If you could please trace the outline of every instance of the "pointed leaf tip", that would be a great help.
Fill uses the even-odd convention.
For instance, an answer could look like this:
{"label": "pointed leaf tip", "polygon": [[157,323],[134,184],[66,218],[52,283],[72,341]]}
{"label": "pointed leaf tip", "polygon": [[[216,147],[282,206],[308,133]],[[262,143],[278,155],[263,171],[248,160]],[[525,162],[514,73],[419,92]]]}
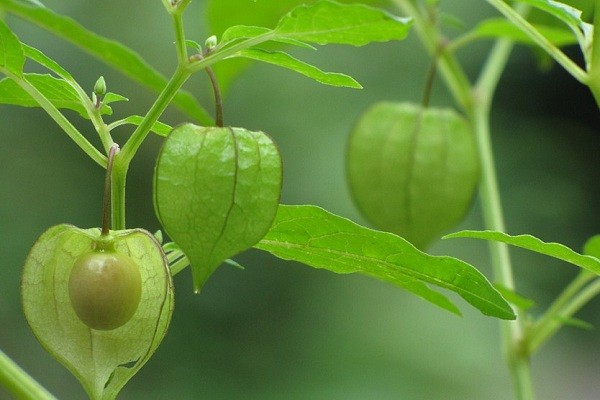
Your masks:
{"label": "pointed leaf tip", "polygon": [[429,288],[429,285],[453,291],[485,315],[506,319],[514,319],[515,315],[511,307],[501,295],[479,271],[466,262],[450,257],[432,256],[420,251],[407,241],[396,235],[363,227],[347,219],[335,215],[315,206],[294,206],[280,205],[277,215],[272,227],[267,234],[255,247],[269,252],[282,259],[297,261],[316,268],[321,268],[340,274],[359,273],[399,286],[424,299],[449,311],[460,314],[457,308],[442,294]]}
{"label": "pointed leaf tip", "polygon": [[502,232],[489,230],[483,231],[466,230],[454,233],[445,236],[444,239],[449,238],[471,238],[488,240],[501,242],[552,257],[567,262],[594,273],[600,276],[600,260],[590,255],[583,255],[576,252],[568,247],[558,243],[545,242],[532,235],[510,235]]}

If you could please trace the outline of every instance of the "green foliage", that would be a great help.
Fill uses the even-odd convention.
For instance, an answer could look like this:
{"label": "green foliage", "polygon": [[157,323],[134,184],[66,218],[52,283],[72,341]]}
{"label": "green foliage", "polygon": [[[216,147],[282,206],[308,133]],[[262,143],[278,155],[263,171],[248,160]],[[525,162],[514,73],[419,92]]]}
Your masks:
{"label": "green foliage", "polygon": [[521,2],[529,5],[545,12],[556,18],[567,26],[574,34],[586,59],[589,59],[591,49],[590,45],[592,37],[593,29],[592,25],[581,20],[582,12],[575,8],[564,3],[548,0],[518,0]]}
{"label": "green foliage", "polygon": [[[524,44],[532,46],[537,46],[536,42],[524,32],[516,26],[505,19],[499,18],[491,18],[481,22],[474,28],[473,33],[479,37],[486,38],[496,38],[503,37]],[[534,27],[538,31],[549,41],[556,46],[561,47],[578,43],[575,35],[571,30],[561,27],[546,25],[535,24]]]}
{"label": "green foliage", "polygon": [[74,78],[72,77],[70,73],[63,68],[56,62],[37,49],[22,43],[23,52],[26,57],[46,68],[50,71],[54,73],[68,82],[74,82]]}
{"label": "green foliage", "polygon": [[[163,89],[167,81],[158,71],[151,66],[137,53],[117,41],[105,38],[86,29],[69,17],[57,14],[47,7],[27,5],[17,0],[0,0],[0,10],[5,10],[25,20],[35,24],[55,35],[74,44],[106,64],[127,76],[131,79],[157,92]],[[175,96],[173,103],[190,116],[199,122],[210,123],[211,119],[203,108],[189,92],[181,91]]]}
{"label": "green foliage", "polygon": [[[243,28],[269,30],[263,27],[272,27],[276,25],[280,18],[295,7],[304,4],[313,4],[315,0],[304,1],[300,0],[256,1],[220,0],[208,0],[206,10],[206,16],[211,34],[217,35],[225,42],[225,32],[239,25]],[[218,76],[221,87],[226,92],[233,80],[251,64],[242,58],[216,65],[215,70]],[[386,2],[379,0],[367,0],[360,3],[372,5],[379,5]],[[356,3],[351,0],[345,0],[341,3]]]}
{"label": "green foliage", "polygon": [[[594,29],[591,24],[584,22],[581,18],[582,12],[566,4],[552,0],[521,0],[517,2],[519,9],[514,8],[501,0],[487,0],[506,17],[506,19],[516,27],[543,51],[560,65],[576,79],[582,83],[588,85],[600,105],[600,84],[590,77],[598,72],[592,70],[593,64],[592,60],[593,56],[592,38]],[[585,68],[581,67],[570,58],[553,43],[547,37],[522,15],[530,7],[546,12],[571,30],[580,48],[585,60]]]}
{"label": "green foliage", "polygon": [[[136,53],[120,43],[91,32],[73,20],[56,13],[35,0],[0,0],[0,12],[12,14],[76,45],[114,69],[160,94],[143,116],[133,115],[107,123],[103,119],[112,112],[110,104],[127,98],[107,92],[102,77],[92,90],[83,89],[68,71],[42,52],[21,42],[0,19],[0,74],[0,103],[42,107],[95,162],[107,169],[103,234],[96,229],[84,230],[61,224],[46,231],[34,245],[25,263],[22,285],[24,312],[37,338],[47,350],[77,376],[92,399],[112,399],[154,352],[166,332],[174,305],[171,276],[190,265],[196,293],[223,262],[240,266],[229,258],[253,246],[277,257],[342,274],[357,273],[396,285],[448,311],[460,314],[458,307],[440,289],[455,293],[485,315],[508,320],[517,318],[507,300],[525,314],[534,303],[517,294],[511,283],[510,265],[497,245],[493,257],[502,282],[495,287],[472,265],[452,257],[430,255],[420,251],[439,234],[459,222],[469,208],[483,168],[482,202],[487,222],[500,231],[503,227],[489,143],[489,103],[510,50],[510,43],[502,40],[493,50],[477,85],[472,85],[452,53],[458,46],[446,45],[436,22],[438,0],[421,2],[398,0],[397,4],[412,12],[417,29],[463,109],[465,117],[450,109],[427,108],[406,103],[376,103],[358,120],[349,143],[347,168],[350,185],[359,208],[381,231],[368,229],[312,205],[288,206],[279,204],[282,181],[281,157],[274,142],[264,133],[222,126],[221,89],[211,67],[216,66],[221,85],[226,86],[245,64],[227,64],[225,60],[259,61],[292,70],[323,84],[361,89],[360,83],[345,74],[326,72],[283,51],[288,45],[316,51],[317,45],[336,44],[355,46],[405,39],[414,21],[363,3],[285,0],[278,2],[208,1],[208,18],[214,32],[202,45],[185,37],[183,13],[190,2],[162,0],[174,26],[177,65],[171,79],[166,79]],[[497,0],[487,0],[507,17],[484,21],[457,41],[461,45],[478,38],[503,38],[540,47],[596,93],[592,70],[600,71],[600,47],[592,45],[592,25],[583,22],[580,11],[552,0],[524,0],[513,3]],[[446,237],[474,237],[514,245],[570,262],[586,270],[534,325],[524,325],[520,319],[506,331],[514,335],[506,347],[511,358],[511,368],[522,368],[531,353],[563,324],[582,324],[572,314],[600,290],[590,281],[600,270],[598,237],[589,240],[582,255],[560,244],[543,242],[531,235],[511,236],[498,231],[463,231]],[[154,209],[172,242],[164,244],[143,229],[125,230],[125,182],[132,159],[151,130],[165,138],[154,172]],[[78,276],[81,256],[108,249],[132,260],[128,271],[141,271],[126,292],[134,296],[130,313],[120,313],[128,301],[126,295],[99,317],[95,306],[78,308],[88,293],[86,279],[69,285],[69,277]],[[216,127],[185,124],[172,128],[158,120],[171,103],[201,123],[211,125],[213,121],[193,95],[181,89],[191,75],[206,70],[215,93]],[[72,110],[91,121],[105,155],[64,116],[63,110]],[[574,63],[558,47],[578,43],[586,60],[586,71]],[[524,17],[529,6],[542,11],[561,23],[532,23]],[[111,130],[128,125],[135,127],[118,153]],[[22,71],[27,58],[48,70],[46,74],[33,74]],[[107,237],[109,196],[112,200],[113,230]],[[227,74],[218,68],[222,65],[232,66]],[[139,305],[136,290],[141,286]]]}
{"label": "green foliage", "polygon": [[306,42],[321,44],[329,44],[333,43],[357,46],[362,46],[372,42],[382,42],[392,40],[400,40],[405,38],[410,27],[410,19],[397,17],[378,9],[367,6],[359,3],[348,5],[327,0],[323,0],[311,5],[300,5],[286,15],[282,17],[274,30],[275,35]]}
{"label": "green foliage", "polygon": [[378,228],[398,234],[422,249],[443,231],[452,227],[463,218],[470,206],[479,178],[479,164],[476,147],[471,127],[465,119],[450,109],[425,108],[409,103],[380,102],[372,106],[360,117],[350,136],[347,155],[347,172],[349,184],[354,200],[365,217]]}
{"label": "green foliage", "polygon": [[[581,10],[585,9],[589,11],[592,5],[590,1],[580,1],[562,2],[547,0],[521,0],[516,3],[528,7],[527,18],[522,17],[520,12],[499,1],[493,0],[487,0],[506,16],[506,18],[494,18],[483,21],[470,32],[477,37],[502,37],[532,46],[541,62],[545,62],[553,58],[569,70],[573,67],[566,62],[567,57],[557,48],[574,44],[579,45],[589,67],[591,56],[591,44],[593,29],[592,25],[583,21]],[[585,78],[579,77],[580,71],[569,71],[581,81]]]}
{"label": "green foliage", "polygon": [[459,313],[458,309],[443,295],[430,289],[427,284],[454,291],[484,314],[504,319],[515,319],[512,309],[481,273],[469,264],[451,257],[437,257],[421,252],[404,239],[395,235],[366,228],[314,206],[289,206],[281,205],[272,227],[268,233],[255,247],[269,252],[282,259],[298,261],[317,268],[323,268],[339,274],[360,273],[396,285],[451,312]]}
{"label": "green foliage", "polygon": [[494,286],[498,291],[504,298],[508,302],[513,305],[520,310],[524,312],[532,308],[536,303],[532,300],[524,297],[520,295],[514,291],[509,289],[505,286],[501,284],[495,284]]}
{"label": "green foliage", "polygon": [[324,72],[313,66],[298,60],[286,53],[278,51],[274,52],[258,49],[248,49],[240,52],[239,55],[242,57],[264,62],[293,70],[315,80],[320,83],[335,86],[347,87],[360,89],[362,86],[352,78],[346,75],[338,73],[332,73]]}
{"label": "green foliage", "polygon": [[28,322],[37,338],[48,351],[78,378],[92,399],[114,399],[125,383],[136,373],[155,351],[165,334],[171,317],[174,297],[171,279],[163,251],[152,235],[140,229],[110,232],[110,241],[116,252],[129,256],[139,267],[143,284],[140,304],[132,319],[124,325],[113,330],[103,331],[91,329],[78,318],[69,298],[69,278],[75,261],[83,254],[90,252],[100,244],[106,246],[107,238],[101,238],[98,228],[84,230],[68,225],[58,225],[49,229],[37,240],[25,262],[22,279],[22,293],[23,309]]}
{"label": "green foliage", "polygon": [[[23,74],[22,78],[31,84],[57,108],[62,109],[67,109],[75,111],[81,116],[85,118],[89,118],[88,110],[85,104],[81,100],[79,93],[75,90],[71,84],[63,79],[56,78],[47,74]],[[39,103],[23,88],[18,85],[16,81],[8,78],[0,80],[0,103],[9,104],[27,107],[39,107]],[[108,104],[117,101],[126,101],[127,99],[121,96],[109,92],[104,98],[103,104],[99,111],[102,115],[112,115],[112,109]]]}
{"label": "green foliage", "polygon": [[[295,7],[305,4],[309,5],[315,3],[317,0],[280,0],[276,2],[250,1],[241,2],[237,0],[209,0],[207,6],[206,14],[208,23],[212,34],[219,36],[230,27],[236,25],[269,26],[274,26],[280,18]],[[386,4],[383,0],[365,0],[360,3],[376,6]],[[339,3],[357,3],[352,0],[343,0]]]}
{"label": "green foliage", "polygon": [[271,139],[261,132],[253,132],[238,128],[206,128],[186,124],[178,127],[171,132],[161,150],[155,171],[154,188],[156,212],[167,233],[181,248],[190,261],[194,280],[194,290],[198,292],[211,274],[224,260],[250,247],[260,240],[268,230],[275,216],[280,195],[282,175],[279,152]]}
{"label": "green foliage", "polygon": [[20,76],[25,62],[25,59],[21,45],[18,39],[0,18],[0,72],[9,73],[16,76]]}
{"label": "green foliage", "polygon": [[[126,125],[132,125],[139,126],[143,122],[144,118],[141,116],[133,115],[111,123],[108,127],[111,131],[115,128],[119,126]],[[160,136],[164,137],[168,135],[172,129],[172,127],[166,124],[157,121],[151,126],[150,130]]]}
{"label": "green foliage", "polygon": [[594,273],[600,275],[600,259],[587,255],[582,255],[563,245],[558,243],[547,243],[531,235],[522,235],[512,236],[501,232],[491,231],[478,231],[466,230],[447,235],[443,238],[474,238],[502,242],[514,246],[519,247],[564,261]]}
{"label": "green foliage", "polygon": [[[410,19],[396,17],[384,11],[361,4],[347,5],[327,0],[323,0],[311,5],[301,5],[282,17],[274,29],[251,26],[232,26],[223,33],[220,46],[226,52],[228,48],[233,48],[242,40],[257,44],[265,42],[287,43],[312,48],[308,43],[325,44],[338,44],[362,46],[372,42],[380,42],[404,39],[408,33],[411,23]],[[260,49],[234,51],[228,58],[239,57],[248,58],[273,64],[294,70],[319,82],[332,85],[360,88],[359,84],[351,78],[341,74],[324,73],[315,67],[299,61],[287,53],[267,51]]]}

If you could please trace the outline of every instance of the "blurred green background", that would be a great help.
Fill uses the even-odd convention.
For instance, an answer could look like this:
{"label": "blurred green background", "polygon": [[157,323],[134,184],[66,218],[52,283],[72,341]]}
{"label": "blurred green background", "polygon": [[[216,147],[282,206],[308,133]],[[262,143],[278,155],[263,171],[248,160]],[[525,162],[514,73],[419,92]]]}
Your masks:
{"label": "blurred green background", "polygon": [[[243,272],[224,265],[215,273],[200,296],[193,295],[189,270],[175,276],[176,306],[171,328],[157,353],[124,389],[121,399],[511,399],[512,394],[499,343],[498,322],[477,313],[459,300],[465,318],[448,314],[392,286],[361,276],[341,276],[277,259],[253,249],[235,258],[247,267]],[[346,137],[359,113],[379,99],[419,101],[429,61],[413,33],[407,41],[356,48],[329,46],[312,53],[303,49],[294,53],[326,70],[348,73],[364,85],[363,91],[326,87],[291,72],[264,65],[254,65],[231,85],[225,104],[226,123],[269,133],[279,143],[284,161],[284,204],[317,204],[364,224],[349,196],[344,177],[344,153]],[[598,178],[600,141],[598,110],[587,90],[556,67],[542,73],[533,52],[517,47],[500,85],[493,114],[495,152],[509,233],[532,233],[545,240],[561,242],[578,250],[587,237],[600,232],[600,195]],[[21,312],[19,286],[22,263],[35,239],[51,225],[66,222],[82,227],[99,226],[103,171],[87,158],[41,110],[2,106],[0,115],[0,347],[60,399],[81,399],[85,396],[77,381],[45,352],[33,337]],[[170,21],[159,1],[141,3],[106,0],[100,3],[47,0],[45,4],[80,21],[84,26],[133,47],[167,76],[176,65]],[[600,395],[600,332],[566,328],[533,359],[534,382],[540,399],[598,399]],[[84,53],[19,20],[7,18],[22,40],[39,48],[64,65],[90,92],[97,77],[104,74],[110,89],[131,99],[114,107],[117,116],[143,113],[155,97]],[[536,313],[576,274],[575,268],[523,251],[512,251],[519,292],[537,301]],[[151,198],[153,165],[162,140],[154,136],[144,144],[130,171],[128,186],[128,225],[159,230]],[[435,243],[429,252],[463,257],[491,277],[486,243],[461,239]],[[495,12],[484,2],[442,0],[442,7],[471,25]],[[212,33],[204,24],[205,1],[193,1],[186,20],[190,37],[201,42]],[[485,42],[467,48],[458,55],[474,77],[491,43]],[[205,75],[198,74],[186,85],[210,108],[211,93]],[[579,316],[599,327],[600,302],[594,300]],[[440,106],[453,105],[439,79],[431,103]],[[478,204],[459,228],[482,228]],[[181,113],[170,109],[162,119],[173,125],[187,120]],[[116,141],[124,142],[127,130],[117,133]],[[91,135],[91,127],[84,122],[77,125]],[[10,398],[0,388],[0,399]]]}

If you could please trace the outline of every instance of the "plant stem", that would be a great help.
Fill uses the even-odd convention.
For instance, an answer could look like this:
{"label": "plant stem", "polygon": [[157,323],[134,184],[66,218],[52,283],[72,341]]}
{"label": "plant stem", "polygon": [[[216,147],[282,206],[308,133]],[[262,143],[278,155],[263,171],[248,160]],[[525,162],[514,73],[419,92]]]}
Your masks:
{"label": "plant stem", "polygon": [[111,177],[111,199],[110,203],[111,207],[111,224],[113,230],[122,230],[126,228],[126,195],[126,178],[129,166],[129,162],[125,162],[121,154],[123,152],[119,152],[114,155]]}
{"label": "plant stem", "polygon": [[183,65],[187,63],[188,59],[187,46],[185,38],[185,34],[183,26],[183,21],[182,14],[180,12],[172,14],[175,33],[176,39],[175,41],[177,54],[179,65]]}
{"label": "plant stem", "polygon": [[[480,188],[480,196],[486,229],[504,232],[505,226],[492,149],[489,118],[491,110],[492,98],[513,46],[512,41],[502,39],[497,41],[488,58],[474,89],[473,121],[479,150],[482,172],[482,180]],[[530,400],[534,398],[530,364],[530,353],[524,327],[524,319],[522,313],[517,310],[517,321],[502,321],[502,331],[503,345],[510,373],[516,399],[521,400]],[[507,288],[511,290],[516,289],[507,244],[492,241],[489,245],[495,277]],[[526,8],[522,7],[518,11],[526,13]]]}
{"label": "plant stem", "polygon": [[573,314],[566,315],[565,311],[572,307],[573,302],[578,302],[574,299],[580,298],[585,291],[580,292],[581,289],[592,280],[598,276],[586,270],[582,270],[554,301],[550,307],[546,311],[538,320],[534,326],[530,328],[528,337],[529,351],[532,355],[559,330],[562,325],[560,317],[570,316]]}
{"label": "plant stem", "polygon": [[206,67],[206,71],[209,77],[213,90],[215,102],[215,123],[217,127],[223,127],[224,123],[223,114],[223,103],[220,89],[216,75],[211,67]]}
{"label": "plant stem", "polygon": [[121,230],[126,228],[125,208],[126,202],[126,181],[129,165],[154,124],[167,107],[190,76],[192,72],[187,68],[189,64],[183,26],[182,13],[190,2],[189,0],[183,0],[178,3],[163,1],[164,5],[173,17],[175,33],[175,41],[178,59],[178,67],[166,86],[155,101],[141,122],[134,131],[119,153],[114,156],[111,178],[111,204],[112,226],[114,230]]}
{"label": "plant stem", "polygon": [[103,200],[102,226],[101,231],[101,236],[107,236],[109,233],[109,223],[111,212],[110,206],[111,202],[111,183],[112,179],[111,179],[114,161],[114,158],[119,149],[118,145],[114,144],[109,150],[107,166],[106,170]]}
{"label": "plant stem", "polygon": [[527,350],[523,348],[526,346],[522,343],[517,345],[511,352],[513,356],[508,358],[508,364],[513,384],[513,389],[515,394],[515,398],[521,400],[529,400],[534,399],[533,387],[531,375],[530,361]]}
{"label": "plant stem", "polygon": [[[438,67],[444,80],[456,102],[465,110],[470,110],[471,104],[470,82],[464,71],[452,53],[443,45],[440,54]],[[440,49],[440,44],[445,42],[445,39],[441,38],[439,33],[434,26],[432,26],[415,5],[409,0],[394,0],[397,6],[406,14],[413,18],[416,31],[421,41],[431,55]]]}
{"label": "plant stem", "polygon": [[[504,232],[505,228],[492,150],[489,126],[489,116],[485,106],[474,103],[474,119],[482,172],[482,177],[480,185],[480,199],[484,216],[484,224],[487,229]],[[517,310],[517,321],[501,321],[503,346],[517,400],[530,400],[534,398],[532,386],[529,357],[525,340],[522,315]],[[492,242],[489,245],[494,275],[504,286],[511,290],[515,288],[508,248],[504,243]]]}
{"label": "plant stem", "polygon": [[112,138],[109,127],[104,121],[101,114],[102,103],[100,100],[99,104],[92,104],[87,97],[82,97],[80,93],[80,100],[85,104],[88,109],[88,115],[93,125],[99,136],[101,142],[104,148],[104,151],[108,154],[111,148],[115,143]]}
{"label": "plant stem", "polygon": [[425,108],[429,107],[431,95],[433,88],[433,84],[435,80],[437,70],[437,66],[439,57],[442,50],[443,45],[439,44],[432,58],[429,69],[427,73],[425,85],[424,90],[421,101],[421,105]]}
{"label": "plant stem", "polygon": [[[480,185],[480,199],[484,216],[484,224],[487,230],[505,231],[504,223],[492,149],[489,126],[489,111],[485,105],[474,103],[474,125],[479,151],[482,173],[482,177]],[[517,400],[530,400],[534,398],[533,394],[528,352],[525,341],[522,316],[517,310],[517,321],[501,321],[503,346],[513,385]],[[495,278],[510,290],[515,288],[508,248],[505,244],[497,242],[491,242],[489,246]]]}
{"label": "plant stem", "polygon": [[12,79],[36,101],[46,112],[63,130],[89,157],[98,164],[104,168],[106,165],[107,160],[105,156],[88,141],[72,124],[42,93],[38,91],[36,87],[31,84],[24,78],[18,77],[11,74],[6,74]]}
{"label": "plant stem", "polygon": [[270,31],[263,34],[232,44],[227,44],[223,47],[219,45],[204,56],[195,58],[189,65],[189,69],[192,73],[197,72],[217,62],[227,58],[235,57],[237,53],[243,50],[277,38],[277,34],[272,31]]}
{"label": "plant stem", "polygon": [[[480,187],[480,196],[483,209],[484,224],[487,229],[504,232],[505,228],[500,198],[490,135],[489,124],[489,117],[484,106],[479,105],[474,108],[474,125],[479,151],[482,177]],[[508,289],[513,290],[515,287],[507,245],[503,243],[495,242],[490,242],[490,249],[494,274],[499,281]]]}
{"label": "plant stem", "polygon": [[[513,46],[512,42],[505,40],[499,40],[494,47],[483,68],[474,90],[474,98],[473,119],[479,150],[482,172],[482,183],[480,187],[481,202],[483,206],[485,228],[505,232],[505,227],[492,149],[489,120],[491,109],[492,97]],[[499,242],[490,242],[490,249],[496,278],[508,289],[514,290],[515,286],[507,245]]]}
{"label": "plant stem", "polygon": [[[477,84],[473,89],[453,54],[446,49],[440,55],[440,72],[454,98],[465,110],[472,121],[476,135],[482,171],[482,179],[480,187],[480,199],[483,210],[486,229],[505,231],[505,226],[492,149],[489,120],[493,95],[500,77],[504,69],[513,46],[509,40],[499,40],[494,47],[483,69]],[[517,400],[533,400],[533,393],[528,352],[524,337],[523,319],[519,318],[515,321],[502,322],[504,348]],[[432,55],[441,41],[440,36],[434,26],[428,24],[422,13],[408,0],[396,0],[397,5],[414,18],[416,28],[422,41]],[[514,280],[507,245],[499,243],[491,243],[490,250],[495,277],[507,288],[514,289]],[[523,7],[514,13],[525,12],[525,7]]]}
{"label": "plant stem", "polygon": [[150,131],[151,128],[170,103],[186,80],[190,77],[191,73],[185,66],[179,66],[173,75],[140,124],[135,130],[132,135],[123,147],[120,153],[123,163],[128,165],[131,160]]}
{"label": "plant stem", "polygon": [[183,256],[183,257],[171,264],[170,265],[170,272],[172,276],[174,276],[183,270],[188,266],[191,264],[187,258],[188,257]]}
{"label": "plant stem", "polygon": [[55,400],[57,399],[4,353],[0,349],[0,382],[7,391],[17,399],[26,400]]}
{"label": "plant stem", "polygon": [[522,17],[520,13],[502,0],[489,0],[487,1],[510,21],[518,27],[541,48],[545,51],[559,64],[576,79],[583,84],[588,84],[588,76],[586,72],[557,47],[555,46],[532,25],[526,19]]}
{"label": "plant stem", "polygon": [[[497,41],[489,55],[474,89],[473,114],[473,121],[480,156],[482,175],[480,190],[480,197],[486,229],[504,232],[505,226],[492,148],[490,129],[490,114],[493,95],[513,47],[513,43],[505,38]],[[524,330],[524,319],[522,314],[517,310],[517,321],[501,321],[503,344],[516,398],[520,400],[530,400],[534,398],[530,367],[529,353]],[[515,290],[515,285],[507,244],[492,241],[489,246],[495,278],[509,290]]]}

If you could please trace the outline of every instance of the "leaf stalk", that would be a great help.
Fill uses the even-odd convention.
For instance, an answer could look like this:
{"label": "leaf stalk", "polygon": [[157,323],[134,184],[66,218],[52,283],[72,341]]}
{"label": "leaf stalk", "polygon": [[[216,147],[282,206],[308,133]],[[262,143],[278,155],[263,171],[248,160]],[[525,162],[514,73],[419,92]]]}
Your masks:
{"label": "leaf stalk", "polygon": [[206,67],[206,71],[211,83],[213,89],[215,104],[215,123],[217,127],[224,127],[223,108],[223,102],[221,93],[217,78],[212,68],[210,67]]}
{"label": "leaf stalk", "polygon": [[18,77],[12,74],[3,71],[34,99],[71,139],[95,162],[102,167],[106,167],[107,160],[105,156],[89,142],[69,120],[53,105],[51,101],[42,94],[35,86],[28,82],[25,77]]}
{"label": "leaf stalk", "polygon": [[[442,50],[440,53],[438,68],[456,103],[468,113],[471,108],[471,97],[470,88],[471,84],[466,74],[454,55],[450,52],[446,46],[442,46]],[[436,28],[427,17],[427,10],[420,10],[411,0],[394,0],[395,4],[406,14],[413,18],[415,28],[420,40],[431,55],[435,54],[440,45],[444,41]]]}
{"label": "leaf stalk", "polygon": [[[569,318],[592,298],[598,294],[600,290],[600,279],[594,274],[586,270],[581,270],[579,274],[573,280],[554,301],[546,311],[530,329],[528,337],[529,350],[532,355],[557,332],[564,325],[561,321],[565,318]],[[595,282],[587,284],[596,278]]]}
{"label": "leaf stalk", "polygon": [[179,66],[159,96],[153,104],[141,123],[137,127],[129,139],[122,148],[121,155],[123,163],[128,164],[132,159],[150,131],[154,124],[162,114],[183,84],[187,81],[191,74],[188,68]]}
{"label": "leaf stalk", "polygon": [[487,0],[490,4],[506,17],[510,21],[517,26],[524,32],[541,48],[546,52],[559,64],[577,80],[582,83],[587,85],[589,80],[588,74],[563,52],[545,37],[531,24],[524,18],[519,11],[513,8],[502,0]]}

